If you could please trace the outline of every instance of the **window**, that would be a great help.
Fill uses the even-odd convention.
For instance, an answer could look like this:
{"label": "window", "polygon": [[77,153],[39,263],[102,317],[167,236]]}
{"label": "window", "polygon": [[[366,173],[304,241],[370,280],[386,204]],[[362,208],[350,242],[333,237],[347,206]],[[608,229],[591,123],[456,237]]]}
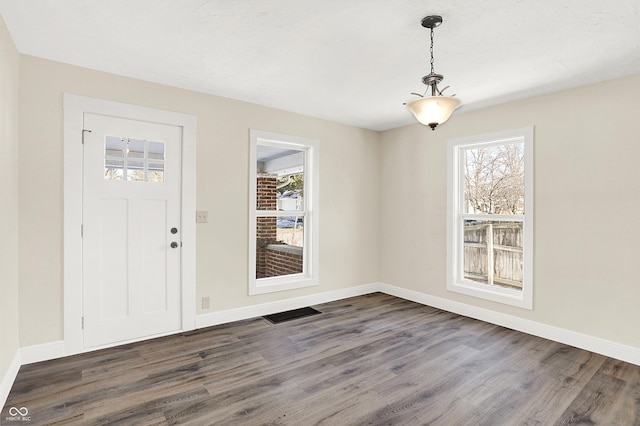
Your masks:
{"label": "window", "polygon": [[447,221],[448,233],[447,286],[448,290],[525,308],[532,309],[533,185],[533,127],[487,135],[450,140],[448,148],[448,194]]}
{"label": "window", "polygon": [[122,137],[108,136],[105,139],[105,163],[104,178],[107,180],[120,180],[137,181],[160,182],[164,182],[164,142],[131,139]]}
{"label": "window", "polygon": [[318,285],[318,160],[318,143],[314,140],[256,130],[250,131],[250,180],[249,201],[250,205],[249,238],[249,295],[258,294]]}

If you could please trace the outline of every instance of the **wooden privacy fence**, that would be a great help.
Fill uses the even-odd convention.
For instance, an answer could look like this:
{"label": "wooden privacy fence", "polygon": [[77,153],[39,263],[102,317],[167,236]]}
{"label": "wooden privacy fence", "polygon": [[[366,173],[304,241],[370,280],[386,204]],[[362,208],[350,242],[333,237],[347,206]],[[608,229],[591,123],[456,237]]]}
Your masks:
{"label": "wooden privacy fence", "polygon": [[514,288],[522,288],[523,274],[523,253],[522,246],[523,232],[522,222],[470,222],[464,224],[464,278],[493,285],[499,285]]}

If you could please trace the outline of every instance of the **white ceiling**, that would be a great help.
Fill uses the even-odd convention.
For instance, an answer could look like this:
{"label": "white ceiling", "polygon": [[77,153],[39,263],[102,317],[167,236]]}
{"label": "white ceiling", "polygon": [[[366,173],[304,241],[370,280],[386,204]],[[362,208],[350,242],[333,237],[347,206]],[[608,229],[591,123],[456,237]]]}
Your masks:
{"label": "white ceiling", "polygon": [[435,71],[446,76],[441,87],[451,85],[446,94],[457,94],[464,104],[458,112],[628,75],[640,73],[640,0],[320,0],[0,0],[0,11],[20,53],[245,101],[370,129],[384,130],[416,122],[401,103],[412,98],[410,92],[425,92],[420,78],[429,72],[429,32],[420,25],[422,17],[432,14],[443,15],[444,23],[435,30]]}

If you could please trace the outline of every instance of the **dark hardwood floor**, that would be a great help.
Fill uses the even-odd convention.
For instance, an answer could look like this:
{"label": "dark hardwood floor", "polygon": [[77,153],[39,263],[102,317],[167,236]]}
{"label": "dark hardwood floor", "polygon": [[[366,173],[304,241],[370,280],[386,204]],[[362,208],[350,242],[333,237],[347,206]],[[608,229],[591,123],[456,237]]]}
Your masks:
{"label": "dark hardwood floor", "polygon": [[9,407],[28,407],[31,425],[71,424],[86,425],[108,424],[139,425],[189,424],[198,425],[496,425],[640,425],[640,367],[585,351],[379,293],[314,306],[324,313],[278,324],[258,318],[22,367],[2,413],[2,424],[27,424],[7,421]]}

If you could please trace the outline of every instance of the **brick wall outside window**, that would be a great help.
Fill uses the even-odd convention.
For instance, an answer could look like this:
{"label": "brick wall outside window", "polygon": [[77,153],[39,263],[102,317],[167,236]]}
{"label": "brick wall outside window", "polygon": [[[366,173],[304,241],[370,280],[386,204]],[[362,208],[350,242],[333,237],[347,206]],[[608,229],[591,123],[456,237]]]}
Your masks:
{"label": "brick wall outside window", "polygon": [[303,262],[302,249],[300,248],[294,252],[290,246],[279,247],[278,245],[268,246],[266,252],[266,266],[265,271],[267,277],[274,276],[279,276],[303,272]]}
{"label": "brick wall outside window", "polygon": [[[285,245],[278,247],[276,217],[258,217],[256,221],[256,236],[257,240],[256,249],[256,278],[261,278],[286,275],[303,272],[303,263],[302,250]],[[258,210],[276,211],[277,207],[276,181],[278,177],[271,175],[262,175],[257,177],[257,186],[256,201]]]}

